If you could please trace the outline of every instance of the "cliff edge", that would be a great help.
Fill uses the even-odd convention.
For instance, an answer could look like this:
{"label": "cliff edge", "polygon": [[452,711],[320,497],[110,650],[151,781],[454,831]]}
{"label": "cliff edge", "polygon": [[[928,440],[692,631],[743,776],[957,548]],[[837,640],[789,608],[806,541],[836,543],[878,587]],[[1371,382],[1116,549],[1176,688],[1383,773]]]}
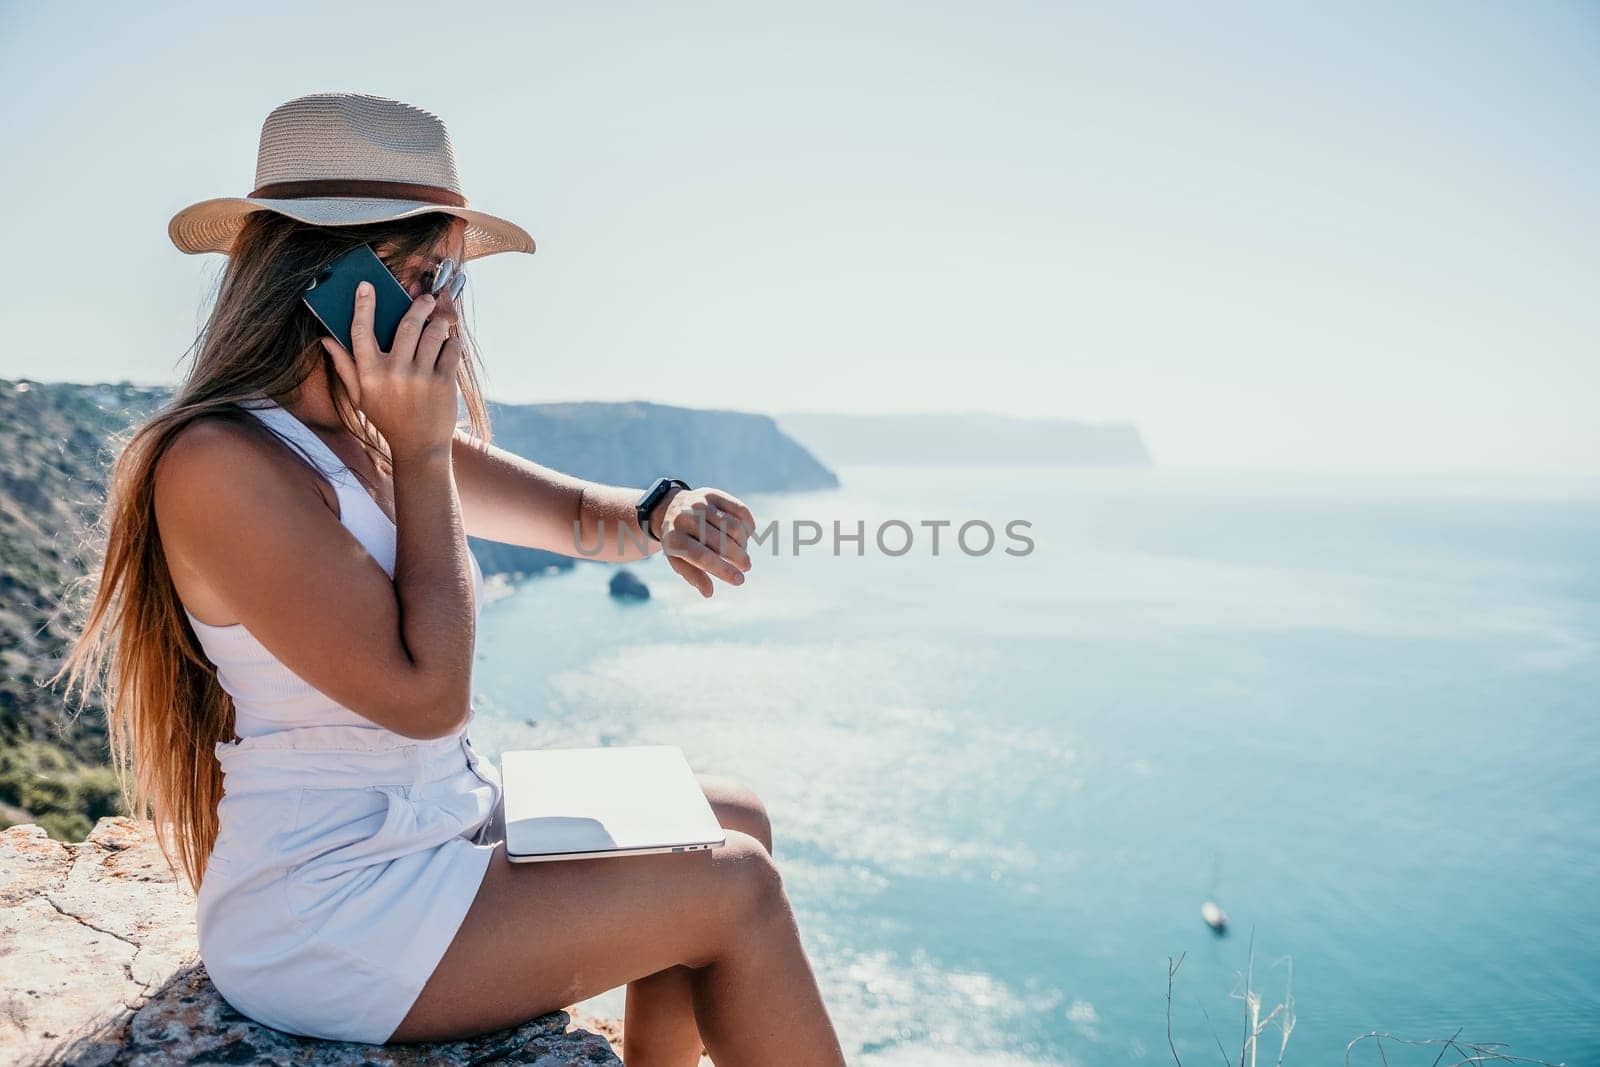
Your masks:
{"label": "cliff edge", "polygon": [[0,832],[0,1062],[26,1064],[135,1065],[253,1063],[315,1067],[323,1065],[499,1064],[556,1067],[621,1064],[605,1037],[572,1026],[568,1012],[554,1012],[507,1031],[461,1042],[406,1046],[382,1046],[306,1040],[256,1024],[232,1009],[211,984],[198,957],[192,893],[173,877],[146,824],[121,817],[105,817],[80,844],[53,840],[36,824],[19,825]]}

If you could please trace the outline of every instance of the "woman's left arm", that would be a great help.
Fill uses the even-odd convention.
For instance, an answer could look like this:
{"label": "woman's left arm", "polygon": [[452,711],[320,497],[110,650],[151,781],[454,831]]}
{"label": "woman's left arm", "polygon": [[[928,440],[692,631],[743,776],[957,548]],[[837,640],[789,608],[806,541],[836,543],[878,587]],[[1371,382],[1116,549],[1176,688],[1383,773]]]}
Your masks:
{"label": "woman's left arm", "polygon": [[744,546],[755,527],[753,515],[739,498],[714,489],[674,490],[667,495],[650,516],[652,530],[662,541],[647,537],[639,527],[633,506],[644,490],[600,484],[558,472],[492,445],[486,445],[459,429],[454,437],[452,461],[466,532],[476,537],[575,557],[623,563],[648,557],[664,547],[670,566],[706,597],[713,595],[712,577],[740,586],[752,562]]}

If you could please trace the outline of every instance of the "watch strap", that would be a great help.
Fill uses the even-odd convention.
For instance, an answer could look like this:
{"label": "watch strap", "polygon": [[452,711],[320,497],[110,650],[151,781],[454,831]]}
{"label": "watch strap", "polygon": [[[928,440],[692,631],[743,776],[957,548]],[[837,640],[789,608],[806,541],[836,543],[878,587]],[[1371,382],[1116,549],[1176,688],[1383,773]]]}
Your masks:
{"label": "watch strap", "polygon": [[665,496],[674,488],[685,490],[691,488],[686,482],[675,478],[662,477],[655,480],[644,492],[635,505],[637,523],[648,538],[660,544],[661,538],[655,535],[650,526],[650,514]]}

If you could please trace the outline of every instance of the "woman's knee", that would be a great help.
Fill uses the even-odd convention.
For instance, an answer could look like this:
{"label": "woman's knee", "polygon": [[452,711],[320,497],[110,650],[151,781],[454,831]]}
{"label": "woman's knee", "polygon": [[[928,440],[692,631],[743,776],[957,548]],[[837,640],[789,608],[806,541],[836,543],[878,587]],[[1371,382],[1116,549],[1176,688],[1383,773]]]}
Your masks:
{"label": "woman's knee", "polygon": [[728,829],[726,844],[710,853],[718,869],[720,887],[725,891],[727,914],[723,917],[733,924],[741,925],[786,913],[789,907],[781,873],[764,844],[751,835],[737,829]]}
{"label": "woman's knee", "polygon": [[773,853],[773,841],[770,816],[762,799],[753,789],[738,779],[724,776],[699,775],[700,783],[721,825],[727,829],[740,831],[759,841],[769,853]]}

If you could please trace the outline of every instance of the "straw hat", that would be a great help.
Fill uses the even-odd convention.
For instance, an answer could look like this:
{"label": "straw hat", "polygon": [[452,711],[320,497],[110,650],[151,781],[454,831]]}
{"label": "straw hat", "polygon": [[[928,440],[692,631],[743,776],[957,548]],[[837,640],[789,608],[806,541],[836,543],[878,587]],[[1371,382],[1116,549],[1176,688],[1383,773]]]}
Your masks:
{"label": "straw hat", "polygon": [[461,190],[449,134],[441,119],[426,110],[387,98],[345,91],[311,94],[288,101],[271,112],[262,126],[254,190],[246,196],[205,200],[183,209],[169,222],[169,236],[184,253],[228,252],[247,216],[266,209],[314,225],[339,226],[388,221],[429,212],[444,212],[466,220],[465,260],[505,251],[535,252],[535,242],[526,231],[505,219],[469,208]]}

